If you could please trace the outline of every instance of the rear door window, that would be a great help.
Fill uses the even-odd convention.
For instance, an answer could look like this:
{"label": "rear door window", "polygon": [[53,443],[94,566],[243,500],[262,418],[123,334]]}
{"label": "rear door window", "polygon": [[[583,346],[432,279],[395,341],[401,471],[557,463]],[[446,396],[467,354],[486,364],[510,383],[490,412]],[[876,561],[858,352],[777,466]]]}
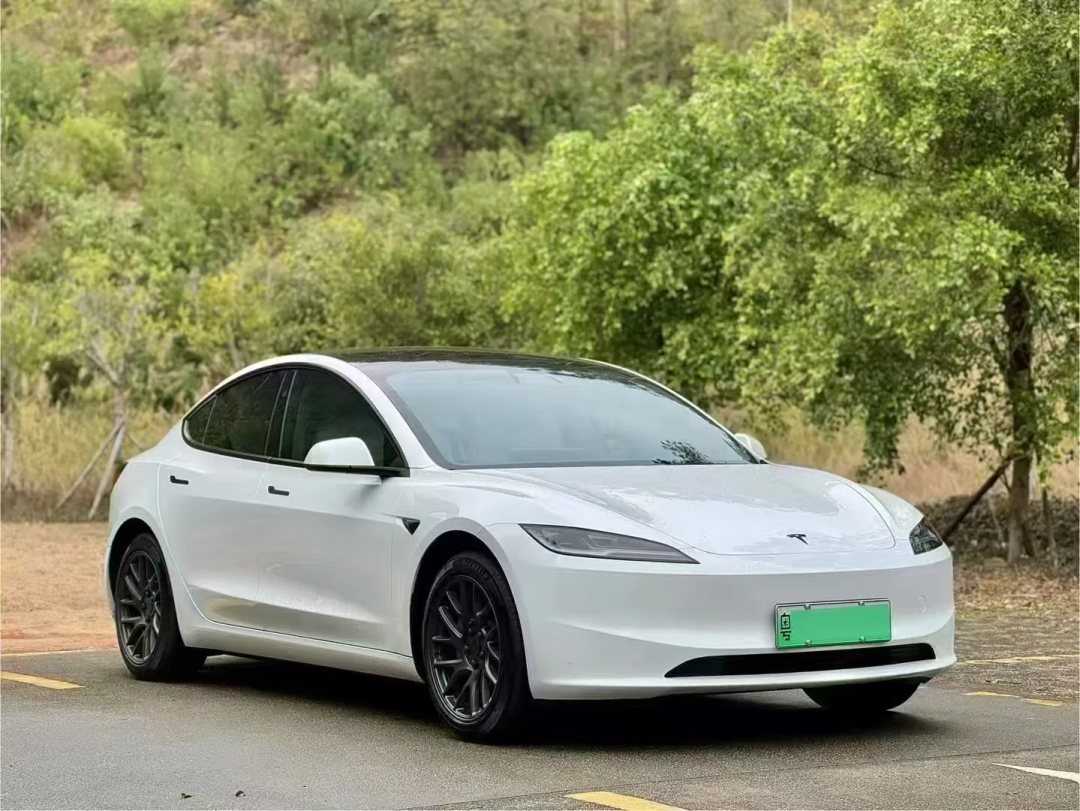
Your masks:
{"label": "rear door window", "polygon": [[[247,455],[268,456],[268,437],[277,399],[288,372],[284,370],[276,370],[245,378],[217,393],[210,403],[212,405],[201,443],[212,449]],[[189,434],[193,441],[198,441],[194,436]],[[196,426],[189,424],[189,431]]]}

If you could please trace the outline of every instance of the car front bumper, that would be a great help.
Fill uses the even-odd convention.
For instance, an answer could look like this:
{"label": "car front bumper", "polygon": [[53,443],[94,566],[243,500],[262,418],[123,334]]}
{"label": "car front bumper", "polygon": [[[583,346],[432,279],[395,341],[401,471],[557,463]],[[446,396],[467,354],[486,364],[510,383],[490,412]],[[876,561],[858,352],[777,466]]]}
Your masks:
{"label": "car front bumper", "polygon": [[[488,527],[512,563],[507,573],[520,614],[532,693],[537,699],[597,699],[640,698],[683,693],[711,693],[773,690],[905,678],[926,679],[954,665],[954,614],[951,554],[945,547],[915,557],[905,543],[888,550],[855,553],[722,556],[690,550],[699,565],[602,560],[558,555],[540,546],[514,524]],[[778,604],[862,600],[889,599],[892,617],[891,642],[778,652],[775,643],[775,608]],[[880,664],[916,650],[929,658]],[[709,672],[705,675],[667,675],[682,665],[681,672]]]}

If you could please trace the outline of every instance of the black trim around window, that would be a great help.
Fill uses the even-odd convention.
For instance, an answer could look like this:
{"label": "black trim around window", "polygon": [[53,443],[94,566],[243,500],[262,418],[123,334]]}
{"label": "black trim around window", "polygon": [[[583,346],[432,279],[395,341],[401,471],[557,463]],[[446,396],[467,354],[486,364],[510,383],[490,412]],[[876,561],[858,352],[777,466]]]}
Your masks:
{"label": "black trim around window", "polygon": [[[271,417],[271,424],[264,449],[269,452],[270,438],[280,403],[282,412],[276,453],[280,454],[284,425],[285,410],[296,378],[296,370],[309,369],[333,375],[347,383],[369,407],[404,464],[397,475],[408,476],[409,464],[396,438],[369,399],[353,382],[336,371],[314,363],[290,363],[261,368],[233,380],[225,387],[219,388],[192,407],[182,420],[181,435],[186,444],[198,450],[219,455],[286,466],[304,468],[304,461],[288,460],[279,456],[250,454],[222,449],[196,442],[189,437],[187,428],[188,420],[199,408],[213,400],[223,391],[246,380],[259,375],[283,371],[293,373],[282,381]],[[287,383],[289,388],[283,403],[281,393]]]}

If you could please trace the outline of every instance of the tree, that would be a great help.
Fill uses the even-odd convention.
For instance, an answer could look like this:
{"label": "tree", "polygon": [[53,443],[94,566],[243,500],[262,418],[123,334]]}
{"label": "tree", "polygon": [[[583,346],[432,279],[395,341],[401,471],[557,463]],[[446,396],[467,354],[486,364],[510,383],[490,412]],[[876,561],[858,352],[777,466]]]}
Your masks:
{"label": "tree", "polygon": [[557,139],[540,170],[521,179],[508,243],[517,277],[505,300],[509,313],[529,324],[533,348],[604,358],[651,373],[692,396],[735,397],[727,370],[735,365],[730,353],[737,344],[732,278],[724,274],[727,229],[732,215],[732,166],[720,144],[703,130],[692,109],[665,93],[632,112],[624,125],[602,140],[583,132]]}
{"label": "tree", "polygon": [[[762,113],[775,126],[802,133],[800,150],[767,151],[767,177],[781,197],[750,196],[732,236],[732,265],[740,269],[743,333],[756,350],[746,366],[746,391],[752,396],[767,392],[770,374],[784,382],[771,394],[795,393],[826,416],[862,416],[868,425],[871,458],[894,462],[898,434],[909,413],[932,423],[942,440],[990,448],[1012,461],[1009,506],[1009,559],[1030,548],[1027,514],[1032,459],[1053,457],[1077,427],[1077,192],[1069,171],[1075,156],[1077,25],[1074,10],[1063,3],[937,1],[884,7],[866,35],[830,47],[812,33],[782,39],[765,51],[757,83],[767,90]],[[721,68],[711,101],[714,112],[732,98]],[[756,128],[742,128],[740,147],[754,155]],[[821,60],[794,58],[820,49]],[[783,324],[766,315],[771,311],[783,313]]]}
{"label": "tree", "polygon": [[1077,358],[1076,20],[1064,4],[997,0],[930,0],[882,7],[864,35],[846,36],[823,25],[779,33],[744,59],[708,50],[699,54],[695,92],[684,104],[656,101],[604,141],[571,135],[554,144],[545,167],[522,182],[512,242],[521,256],[519,281],[506,302],[513,312],[537,311],[536,343],[637,363],[696,396],[736,397],[769,413],[795,403],[827,427],[859,418],[866,426],[869,466],[897,465],[897,436],[910,415],[929,422],[943,440],[990,448],[1011,461],[1009,559],[1024,549],[1031,458],[1051,459],[1076,430]]}
{"label": "tree", "polygon": [[94,368],[112,404],[115,426],[57,507],[62,506],[104,455],[106,461],[88,517],[93,518],[110,485],[126,439],[133,442],[128,425],[132,408],[151,398],[163,379],[176,374],[171,358],[173,326],[163,315],[168,299],[177,292],[168,266],[156,261],[154,245],[141,231],[138,208],[102,195],[73,207],[68,214],[69,245],[55,289],[54,329],[44,341],[47,351],[55,355],[79,354]]}
{"label": "tree", "polygon": [[18,407],[25,394],[26,383],[39,373],[46,359],[44,335],[48,334],[53,305],[48,288],[42,285],[21,282],[5,277],[2,284],[2,340],[0,344],[0,415],[3,447],[0,487],[6,494],[15,489],[18,483]]}

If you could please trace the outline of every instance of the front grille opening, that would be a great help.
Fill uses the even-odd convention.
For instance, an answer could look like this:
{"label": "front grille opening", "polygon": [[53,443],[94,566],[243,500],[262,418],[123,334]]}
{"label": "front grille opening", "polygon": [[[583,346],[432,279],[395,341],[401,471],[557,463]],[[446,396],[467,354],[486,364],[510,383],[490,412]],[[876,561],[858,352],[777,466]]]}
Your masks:
{"label": "front grille opening", "polygon": [[667,678],[711,676],[745,676],[810,672],[883,666],[935,659],[935,653],[931,645],[923,643],[870,648],[831,650],[817,650],[776,653],[725,655],[696,658],[680,664],[666,674]]}

